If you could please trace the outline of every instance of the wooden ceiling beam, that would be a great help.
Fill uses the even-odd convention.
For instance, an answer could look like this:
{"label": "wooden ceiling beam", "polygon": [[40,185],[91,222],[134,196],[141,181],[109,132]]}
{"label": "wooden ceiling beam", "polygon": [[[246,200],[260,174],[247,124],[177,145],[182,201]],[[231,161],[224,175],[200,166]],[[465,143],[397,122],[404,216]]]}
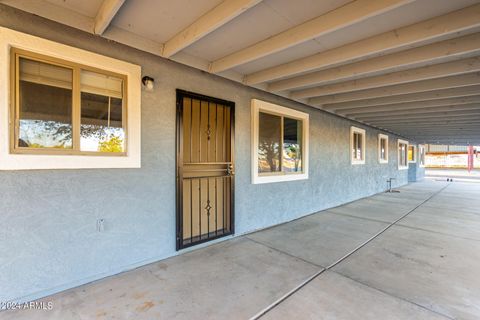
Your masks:
{"label": "wooden ceiling beam", "polygon": [[408,26],[400,28],[365,39],[350,43],[340,47],[325,51],[303,58],[252,73],[245,77],[245,84],[252,85],[324,68],[347,63],[360,59],[377,55],[394,50],[418,45],[436,39],[452,36],[480,26],[480,4],[476,4],[447,14],[430,19]]}
{"label": "wooden ceiling beam", "polygon": [[[418,132],[418,133],[414,134],[418,136],[422,135],[424,137],[440,137],[445,136],[443,137],[451,136],[462,137],[460,136],[467,137],[475,137],[480,138],[480,136],[476,135],[476,133],[480,133],[480,130],[475,131],[477,132],[469,131],[471,132],[466,132],[462,134],[461,132],[446,132],[445,134],[439,133],[438,134],[432,133],[426,133],[425,135],[423,131]],[[411,132],[410,135],[413,135]]]}
{"label": "wooden ceiling beam", "polygon": [[427,100],[415,101],[395,104],[375,105],[362,107],[358,107],[338,109],[330,109],[333,111],[346,115],[346,114],[356,116],[367,114],[365,115],[381,112],[408,112],[411,110],[426,108],[430,109],[432,108],[458,106],[478,104],[480,100],[480,92],[477,92],[478,95],[472,96],[442,99]]}
{"label": "wooden ceiling beam", "polygon": [[[418,130],[418,128],[400,128],[388,127],[391,129],[389,130],[394,129],[396,133],[400,133],[404,135],[411,134],[418,134],[418,132],[423,132],[422,130]],[[442,126],[438,126],[438,128],[434,131],[426,131],[424,132],[429,133],[437,135],[440,133],[445,132],[445,134],[458,132],[462,132],[464,131],[454,130],[450,130],[450,127]],[[474,132],[474,133],[478,132],[478,131],[471,129],[464,132],[466,132],[466,133],[470,132]]]}
{"label": "wooden ceiling beam", "polygon": [[479,102],[470,104],[458,105],[451,105],[440,107],[422,107],[411,109],[403,109],[392,108],[391,110],[378,112],[379,111],[374,111],[366,113],[354,114],[356,113],[347,113],[343,112],[341,113],[347,117],[352,117],[358,120],[364,119],[368,117],[376,117],[385,116],[389,117],[392,116],[411,115],[415,114],[428,113],[434,114],[440,112],[475,110],[480,109],[480,95],[478,101]]}
{"label": "wooden ceiling beam", "polygon": [[475,131],[461,132],[445,132],[442,130],[435,132],[426,132],[426,133],[422,131],[412,132],[403,132],[400,134],[407,137],[412,136],[427,138],[427,137],[432,138],[440,138],[445,137],[443,138],[454,137],[475,137],[480,139],[480,130]]}
{"label": "wooden ceiling beam", "polygon": [[[299,76],[271,83],[268,87],[269,91],[277,92],[306,87],[310,87],[306,89],[296,90],[290,93],[290,97],[296,99],[314,97],[322,95],[323,89],[321,85],[336,82],[362,78],[381,73],[394,72],[395,70],[416,67],[420,65],[431,64],[442,62],[446,59],[451,60],[480,54],[480,32],[462,37],[443,41],[407,50],[394,53],[328,69],[314,72]],[[417,76],[416,80],[414,76],[412,81],[421,80],[421,70]]]}
{"label": "wooden ceiling beam", "polygon": [[398,134],[406,138],[411,141],[415,141],[420,144],[422,144],[426,141],[430,141],[434,140],[436,141],[449,140],[453,138],[458,138],[472,140],[480,140],[480,136],[478,135],[473,134],[461,135],[454,134],[450,135],[443,135],[439,132],[438,134],[427,135],[417,134],[410,134],[400,133]]}
{"label": "wooden ceiling beam", "polygon": [[163,50],[163,56],[168,58],[219,28],[254,6],[261,2],[261,0],[226,0],[199,18],[187,27],[165,42]]}
{"label": "wooden ceiling beam", "polygon": [[[445,89],[465,87],[480,84],[480,73],[476,72],[467,74],[428,80],[424,80],[377,88],[366,88],[361,83],[363,79],[356,81],[349,81],[326,86],[318,89],[316,93],[320,96],[308,99],[308,104],[316,106],[324,105],[326,100],[323,96],[325,96],[342,93],[346,98],[353,100],[358,100],[392,96],[399,95]],[[297,99],[303,98],[301,96],[291,95],[292,98]]]}
{"label": "wooden ceiling beam", "polygon": [[0,0],[0,3],[16,8],[23,11],[28,12],[71,27],[90,33],[94,33],[94,19],[91,18],[69,9],[50,3],[51,2],[36,0],[37,1],[25,0]]}
{"label": "wooden ceiling beam", "polygon": [[357,23],[407,4],[413,2],[413,0],[355,0],[343,6],[303,23],[282,32],[248,47],[228,55],[212,62],[210,68],[210,72],[217,73],[233,68],[237,66],[269,55],[316,38]]}
{"label": "wooden ceiling beam", "polygon": [[[430,124],[433,124],[431,123],[425,124],[419,123],[421,124],[416,124],[412,123],[407,126],[404,124],[400,124],[396,125],[390,124],[388,127],[395,130],[400,131],[408,130],[423,129],[438,129]],[[441,125],[442,129],[461,128],[476,128],[480,125],[480,121],[472,121],[469,123],[448,123],[442,122]]]}
{"label": "wooden ceiling beam", "polygon": [[419,139],[420,143],[427,144],[440,144],[459,145],[476,145],[480,144],[480,140],[478,139],[470,139],[472,140],[466,139],[462,140],[458,139],[448,140],[433,140],[428,139],[422,140]]}
{"label": "wooden ceiling beam", "polygon": [[360,118],[354,117],[354,119],[359,120],[370,123],[376,121],[391,121],[393,122],[399,120],[406,120],[429,119],[434,119],[450,117],[453,119],[457,117],[468,116],[480,116],[480,108],[476,109],[470,110],[459,110],[442,112],[432,113],[419,113],[408,115],[399,115],[377,116],[372,116],[364,117]]}
{"label": "wooden ceiling beam", "polygon": [[402,124],[407,126],[407,128],[409,124],[416,124],[421,123],[430,124],[428,123],[435,124],[439,124],[443,123],[447,124],[456,123],[470,123],[474,121],[480,121],[480,115],[470,116],[460,115],[458,116],[447,116],[431,119],[428,117],[424,117],[416,119],[409,119],[381,120],[363,121],[367,123],[374,125],[395,125]]}
{"label": "wooden ceiling beam", "polygon": [[[480,57],[474,57],[460,60],[426,66],[402,71],[392,72],[391,73],[345,81],[338,83],[326,85],[316,88],[315,92],[320,96],[327,96],[355,91],[370,89],[412,82],[433,79],[462,74],[480,71]],[[295,91],[291,93],[291,97],[295,99]]]}
{"label": "wooden ceiling beam", "polygon": [[125,1],[126,0],[104,0],[94,20],[94,33],[98,35],[102,35],[108,27],[118,11]]}
{"label": "wooden ceiling beam", "polygon": [[[377,92],[373,92],[373,95],[370,95],[371,98],[364,98],[356,100],[356,106],[382,105],[403,103],[408,102],[432,100],[454,98],[460,98],[477,95],[480,91],[480,84],[465,86],[442,89],[436,89],[429,91],[409,93],[408,87],[404,94],[401,94],[389,96],[382,96],[376,97]],[[356,99],[343,101],[342,97],[339,101],[334,100],[338,103],[348,103],[354,101]],[[327,109],[332,105],[337,103],[330,103],[323,106]],[[360,97],[369,97],[368,92]]]}

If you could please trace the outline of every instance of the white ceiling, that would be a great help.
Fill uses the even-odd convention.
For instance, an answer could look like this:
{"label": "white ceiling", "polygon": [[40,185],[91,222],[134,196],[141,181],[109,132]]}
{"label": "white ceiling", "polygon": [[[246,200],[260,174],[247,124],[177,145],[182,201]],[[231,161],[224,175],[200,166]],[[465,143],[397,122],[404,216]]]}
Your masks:
{"label": "white ceiling", "polygon": [[103,2],[103,0],[48,0],[44,0],[47,2],[60,7],[71,10],[91,18],[95,17]]}
{"label": "white ceiling", "polygon": [[[183,30],[189,30],[188,35],[198,31],[191,26],[197,21],[202,21],[202,16],[210,14],[223,5],[236,6],[245,2],[245,7],[222,20],[213,27],[179,49],[179,52],[167,58],[207,71],[211,63],[269,39],[274,36],[315,18],[333,13],[357,3],[368,5],[383,2],[380,0],[213,0],[0,0],[0,2],[92,33],[99,22],[99,17],[105,16],[113,18],[106,21],[107,30],[104,36],[163,57],[162,47]],[[460,9],[479,4],[480,0],[384,0],[384,3],[398,1],[400,5],[388,8],[382,13],[376,13],[368,17],[313,38],[305,39],[291,46],[270,52],[265,56],[260,55],[248,62],[236,63],[218,74],[242,83],[245,76],[290,62],[297,63],[300,59],[356,42],[390,31],[453,12]],[[474,131],[476,116],[472,115],[472,126],[466,126],[461,120],[454,136],[450,134],[454,121],[448,122],[449,113],[438,113],[438,121],[433,121],[428,131],[429,136],[422,137],[420,124],[403,129],[388,122],[380,123],[376,117],[368,118],[362,117],[362,122],[390,130],[421,142],[431,142],[432,127],[439,137],[437,141],[442,143],[447,139],[464,144],[473,139],[471,131],[477,135],[480,144],[480,130]],[[353,57],[337,64],[307,68],[252,85],[264,89],[279,80],[301,78],[319,70],[328,70],[343,64],[348,69],[351,63],[372,59],[374,65],[376,56],[387,55],[407,49],[461,36],[467,34],[480,32],[480,12],[477,16],[478,22],[459,32],[449,32],[420,40],[411,45],[389,48],[363,56]],[[384,71],[354,74],[345,79],[330,81],[332,83],[360,79],[368,80],[373,76],[389,75],[397,71],[414,69],[424,73],[420,67],[472,57],[480,56],[480,42],[477,50],[469,51],[455,57],[444,51],[442,56],[400,67],[392,67]],[[288,97],[292,92],[307,87],[321,87],[327,83],[312,82],[305,85],[299,85],[284,92],[274,92]],[[462,66],[460,71],[453,71],[448,75],[478,71],[474,68]],[[310,99],[297,99],[303,102],[315,101],[315,95]],[[398,112],[404,105],[395,105],[393,112]],[[461,135],[462,128],[468,129],[468,134]],[[105,8],[115,8],[105,13]],[[445,127],[438,123],[445,120]],[[470,110],[476,110],[475,106],[470,106]],[[325,107],[311,104],[317,108]],[[392,91],[386,85],[386,91]],[[439,91],[439,96],[446,95]],[[428,79],[440,76],[433,75]],[[107,6],[113,3],[117,6]]]}
{"label": "white ceiling", "polygon": [[[288,0],[268,0],[257,5],[254,10],[250,10],[227,25],[210,34],[184,50],[186,53],[212,61],[243,48],[247,47],[284,30],[313,18],[349,2],[344,0],[340,1]],[[315,39],[305,44],[300,45],[238,67],[233,70],[243,74],[255,72],[269,66],[277,65],[295,59],[333,48],[380,33],[404,26],[452,11],[479,2],[474,0],[421,0],[395,10],[367,20]],[[284,14],[290,10],[297,11],[289,20],[294,21],[289,23]],[[324,3],[330,4],[329,8],[324,8]],[[332,7],[331,3],[338,4]],[[282,11],[282,15],[277,14]]]}
{"label": "white ceiling", "polygon": [[[348,0],[335,1],[295,0],[297,1],[285,0],[267,0],[260,3],[252,10],[246,12],[222,28],[218,29],[186,49],[184,51],[192,55],[204,57],[208,60],[212,61],[231,53],[270,37],[282,31],[330,11],[339,6],[349,2]],[[310,41],[311,52],[323,49],[322,46],[314,41]],[[291,12],[290,16],[287,12]]]}
{"label": "white ceiling", "polygon": [[166,41],[204,14],[209,11],[223,1],[221,0],[177,0],[173,1],[163,0],[132,0],[126,1],[111,23],[116,26],[157,42],[162,43]]}

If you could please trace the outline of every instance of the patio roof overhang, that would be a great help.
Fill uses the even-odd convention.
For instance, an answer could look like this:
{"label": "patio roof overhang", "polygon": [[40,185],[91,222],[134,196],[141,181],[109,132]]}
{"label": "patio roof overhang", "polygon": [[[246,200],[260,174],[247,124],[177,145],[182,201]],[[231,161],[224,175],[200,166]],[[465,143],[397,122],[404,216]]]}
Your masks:
{"label": "patio roof overhang", "polygon": [[238,0],[167,1],[97,0],[68,1],[60,0],[0,0],[0,2],[81,30],[251,86],[293,99],[308,105],[396,133],[419,143],[466,144],[480,145],[480,33],[480,0],[332,0],[328,1]]}

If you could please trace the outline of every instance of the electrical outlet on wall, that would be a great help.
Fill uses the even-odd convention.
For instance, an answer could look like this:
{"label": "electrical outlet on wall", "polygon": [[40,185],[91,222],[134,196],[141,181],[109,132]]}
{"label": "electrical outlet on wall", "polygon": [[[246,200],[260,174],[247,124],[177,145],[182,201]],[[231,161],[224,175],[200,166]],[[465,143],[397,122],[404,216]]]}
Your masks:
{"label": "electrical outlet on wall", "polygon": [[102,219],[97,219],[97,231],[100,232],[104,232],[105,230],[105,221],[102,217]]}

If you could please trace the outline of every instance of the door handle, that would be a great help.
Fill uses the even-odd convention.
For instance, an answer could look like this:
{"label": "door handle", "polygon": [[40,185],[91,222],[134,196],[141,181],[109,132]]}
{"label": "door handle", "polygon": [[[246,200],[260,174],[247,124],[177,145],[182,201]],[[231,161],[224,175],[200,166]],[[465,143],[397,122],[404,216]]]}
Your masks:
{"label": "door handle", "polygon": [[231,176],[235,175],[235,173],[233,169],[233,164],[229,164],[227,167],[226,171],[227,175],[227,176]]}

